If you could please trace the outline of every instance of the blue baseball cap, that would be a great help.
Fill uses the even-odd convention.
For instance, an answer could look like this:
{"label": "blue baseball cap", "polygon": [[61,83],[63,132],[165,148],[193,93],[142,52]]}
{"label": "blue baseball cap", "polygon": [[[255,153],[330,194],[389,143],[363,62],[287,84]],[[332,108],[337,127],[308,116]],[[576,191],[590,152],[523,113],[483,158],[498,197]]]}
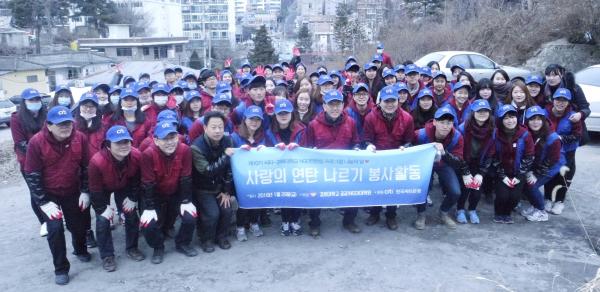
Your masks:
{"label": "blue baseball cap", "polygon": [[373,54],[371,61],[372,63],[379,62],[383,62],[383,58],[382,55],[376,54],[374,56]]}
{"label": "blue baseball cap", "polygon": [[91,92],[87,92],[83,94],[82,95],[78,103],[81,104],[86,101],[91,101],[95,103],[97,105],[99,104],[97,96],[93,93]]}
{"label": "blue baseball cap", "polygon": [[177,90],[186,91],[187,87],[187,82],[181,80],[177,82],[171,87],[170,86],[169,93],[175,92],[173,91]]}
{"label": "blue baseball cap", "polygon": [[321,86],[327,83],[332,83],[333,85],[333,81],[332,78],[328,75],[321,75],[318,80],[318,85]]}
{"label": "blue baseball cap", "polygon": [[512,112],[516,115],[517,113],[517,111],[515,107],[509,104],[505,104],[498,108],[497,113],[497,117],[499,118],[503,118],[507,113]]}
{"label": "blue baseball cap", "polygon": [[154,95],[159,92],[161,92],[168,95],[170,91],[169,86],[163,83],[157,83],[152,89],[152,90],[151,94]]}
{"label": "blue baseball cap", "polygon": [[348,64],[350,62],[356,63],[358,62],[356,58],[353,56],[348,56],[345,63]]}
{"label": "blue baseball cap", "polygon": [[364,70],[366,71],[372,69],[377,70],[377,66],[373,63],[371,62],[364,64]]}
{"label": "blue baseball cap", "polygon": [[167,67],[169,68],[165,68],[164,73],[163,71],[164,75],[171,73],[175,73],[175,72],[174,68]]}
{"label": "blue baseball cap", "polygon": [[403,71],[405,70],[405,66],[402,64],[397,64],[399,65],[395,65],[393,69],[396,72]]}
{"label": "blue baseball cap", "polygon": [[446,75],[442,72],[441,71],[437,71],[434,75],[433,73],[433,79],[437,79],[439,77],[443,77],[446,81],[448,80]]}
{"label": "blue baseball cap", "polygon": [[367,84],[363,83],[357,83],[353,88],[352,92],[355,93],[356,93],[361,90],[366,90],[368,93],[369,89],[369,88]]}
{"label": "blue baseball cap", "polygon": [[394,69],[386,68],[385,68],[382,73],[382,76],[384,79],[391,76],[392,77],[396,77],[395,73],[396,72],[392,70]]}
{"label": "blue baseball cap", "polygon": [[240,82],[241,87],[246,87],[250,81],[251,80],[253,79],[253,75],[252,75],[249,73],[245,73],[241,75]]}
{"label": "blue baseball cap", "polygon": [[326,104],[327,103],[337,100],[338,101],[342,101],[343,103],[343,97],[341,93],[337,90],[331,90],[327,92],[326,92],[323,98]]}
{"label": "blue baseball cap", "polygon": [[154,131],[154,136],[158,138],[158,139],[162,139],[166,138],[169,134],[176,133],[178,133],[176,127],[172,121],[170,120],[165,120],[163,121],[158,123],[155,128]]}
{"label": "blue baseball cap", "polygon": [[467,90],[470,90],[471,88],[472,87],[468,84],[464,82],[459,82],[455,83],[452,89],[453,92],[455,92],[460,89],[463,88],[467,88]]}
{"label": "blue baseball cap", "polygon": [[108,92],[111,96],[113,93],[117,93],[120,94],[122,89],[120,86],[116,85],[112,86]]}
{"label": "blue baseball cap", "polygon": [[464,67],[465,66],[463,66],[459,64],[454,64],[456,65],[452,65],[451,68],[451,72],[454,72],[454,69],[459,68],[463,71],[466,71]]}
{"label": "blue baseball cap", "polygon": [[265,87],[266,81],[265,77],[258,75],[257,76],[253,76],[248,82],[246,85],[249,89],[257,87]]}
{"label": "blue baseball cap", "polygon": [[433,77],[431,71],[432,70],[428,67],[423,67],[422,69],[421,67],[421,71],[420,74],[424,76]]}
{"label": "blue baseball cap", "polygon": [[263,117],[263,112],[261,108],[255,105],[253,105],[246,108],[246,110],[244,112],[244,118],[247,119],[255,117],[260,118],[261,120],[265,119]]}
{"label": "blue baseball cap", "polygon": [[24,100],[30,100],[36,98],[41,98],[41,95],[38,90],[31,88],[26,88],[21,94],[21,98]]}
{"label": "blue baseball cap", "polygon": [[414,64],[410,64],[405,66],[405,74],[408,75],[412,73],[420,73],[419,67],[418,67]]}
{"label": "blue baseball cap", "polygon": [[477,99],[479,100],[475,100],[471,106],[472,111],[476,112],[482,110],[487,110],[491,111],[492,110],[490,105],[488,101],[484,99]]}
{"label": "blue baseball cap", "polygon": [[525,113],[525,117],[527,120],[537,115],[543,116],[545,118],[547,117],[546,112],[546,111],[539,106],[537,105],[536,105],[527,109]]}
{"label": "blue baseball cap", "polygon": [[526,78],[526,85],[528,85],[534,83],[535,83],[541,86],[542,84],[543,86],[543,81],[541,76],[535,75],[531,75]]}
{"label": "blue baseball cap", "polygon": [[406,84],[402,83],[397,83],[395,84],[397,92],[400,93],[402,91],[406,91],[407,93],[411,93],[410,92],[407,87]]}
{"label": "blue baseball cap", "polygon": [[248,68],[252,68],[251,64],[247,61],[246,60],[243,64],[242,62],[241,68],[248,67]]}
{"label": "blue baseball cap", "polygon": [[221,77],[222,79],[225,74],[229,74],[229,75],[233,76],[232,72],[229,70],[225,70],[221,71]]}
{"label": "blue baseball cap", "polygon": [[69,108],[62,106],[54,106],[48,111],[47,116],[47,121],[53,124],[58,124],[67,121],[74,121],[71,111]]}
{"label": "blue baseball cap", "polygon": [[137,99],[138,97],[137,92],[135,91],[131,88],[124,88],[126,89],[122,89],[120,93],[120,99],[123,99],[127,97],[133,97]]}
{"label": "blue baseball cap", "polygon": [[160,111],[157,116],[157,122],[159,123],[163,121],[170,121],[178,124],[178,117],[176,113],[173,110],[167,109]]}
{"label": "blue baseball cap", "polygon": [[184,99],[188,102],[189,102],[194,98],[200,98],[200,93],[196,90],[190,90],[184,93]]}
{"label": "blue baseball cap", "polygon": [[114,143],[119,142],[124,140],[128,140],[133,141],[133,140],[129,132],[125,126],[118,125],[114,125],[116,126],[113,126],[106,132],[105,139],[106,140]]}
{"label": "blue baseball cap", "polygon": [[360,70],[360,66],[356,63],[352,62],[351,63],[347,63],[345,67],[345,71],[353,71],[358,72]]}
{"label": "blue baseball cap", "polygon": [[97,83],[92,87],[92,91],[95,91],[99,89],[104,91],[108,93],[110,89],[110,86],[108,84],[102,83]]}
{"label": "blue baseball cap", "polygon": [[381,101],[385,101],[391,99],[398,100],[398,92],[393,84],[388,86],[386,86],[380,90],[379,95],[380,95],[380,99]]}
{"label": "blue baseball cap", "polygon": [[378,49],[384,49],[384,47],[383,43],[378,43],[377,48]]}
{"label": "blue baseball cap", "polygon": [[433,94],[431,90],[429,88],[425,88],[421,90],[420,90],[417,96],[417,99],[420,99],[426,96],[429,96],[433,98]]}
{"label": "blue baseball cap", "polygon": [[216,91],[217,93],[221,93],[227,91],[231,91],[232,89],[231,85],[229,83],[222,81],[220,83],[219,81],[216,87]]}
{"label": "blue baseball cap", "polygon": [[456,116],[456,115],[453,109],[448,106],[443,106],[436,110],[436,111],[434,115],[434,119],[438,120],[444,116],[445,115],[451,115],[455,120]]}
{"label": "blue baseball cap", "polygon": [[230,94],[226,93],[218,93],[218,94],[214,96],[212,100],[212,104],[217,104],[226,102],[227,103],[230,105],[232,104]]}
{"label": "blue baseball cap", "polygon": [[285,99],[281,100],[277,100],[275,103],[275,108],[274,110],[275,114],[278,114],[282,112],[286,112],[290,113],[293,112],[294,108],[292,104],[289,100]]}
{"label": "blue baseball cap", "polygon": [[569,89],[563,88],[558,88],[553,95],[553,99],[563,98],[569,101],[573,100],[572,99],[571,91]]}
{"label": "blue baseball cap", "polygon": [[343,78],[340,71],[338,70],[332,70],[331,72],[330,70],[329,76],[331,77],[336,76],[340,79],[342,79]]}
{"label": "blue baseball cap", "polygon": [[123,84],[124,86],[129,83],[131,82],[135,82],[137,80],[132,76],[125,76],[123,79]]}
{"label": "blue baseball cap", "polygon": [[135,86],[136,93],[142,90],[143,89],[151,90],[151,88],[148,82],[142,81],[144,82],[137,82]]}
{"label": "blue baseball cap", "polygon": [[66,91],[70,93],[68,94],[72,94],[72,93],[69,86],[65,85],[58,85],[55,89],[55,94],[61,91]]}
{"label": "blue baseball cap", "polygon": [[274,64],[272,67],[272,69],[273,71],[278,70],[284,71],[283,66],[279,64]]}
{"label": "blue baseball cap", "polygon": [[282,80],[277,80],[273,83],[275,83],[275,86],[280,86],[287,87],[288,84],[287,83],[285,80],[281,79]]}

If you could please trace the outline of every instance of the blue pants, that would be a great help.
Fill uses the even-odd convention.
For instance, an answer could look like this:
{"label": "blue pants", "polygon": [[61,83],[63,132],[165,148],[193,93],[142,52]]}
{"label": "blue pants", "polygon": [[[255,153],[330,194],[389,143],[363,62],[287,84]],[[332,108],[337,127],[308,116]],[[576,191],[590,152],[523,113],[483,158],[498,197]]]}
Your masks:
{"label": "blue pants", "polygon": [[[440,207],[440,211],[444,212],[448,212],[456,203],[461,194],[461,189],[457,174],[453,168],[447,165],[439,167],[434,167],[433,171],[437,173],[440,184],[445,197]],[[425,212],[427,204],[424,203],[417,205],[417,212],[420,213]]]}

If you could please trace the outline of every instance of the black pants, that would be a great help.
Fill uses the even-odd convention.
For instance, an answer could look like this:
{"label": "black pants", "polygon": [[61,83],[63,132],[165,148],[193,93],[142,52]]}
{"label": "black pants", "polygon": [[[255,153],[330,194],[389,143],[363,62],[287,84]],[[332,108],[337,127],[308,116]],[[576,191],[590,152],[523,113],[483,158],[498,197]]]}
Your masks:
{"label": "black pants", "polygon": [[[78,205],[78,201],[79,193],[64,197],[49,196],[52,202],[57,204],[61,208],[66,225],[72,236],[72,245],[76,255],[87,254],[87,248],[85,242],[86,232],[84,223],[85,212],[81,212]],[[47,239],[52,256],[56,275],[69,273],[70,265],[66,255],[66,244],[62,219],[56,220],[51,220],[43,213],[44,220],[47,224],[48,234]]]}
{"label": "black pants", "polygon": [[[115,192],[115,201],[118,211],[125,214],[126,251],[138,247],[139,229],[139,217],[136,209],[129,213],[124,213],[121,206],[126,197],[125,193]],[[114,256],[114,249],[111,229],[109,220],[99,214],[96,214],[96,233],[98,246],[101,258],[105,258],[110,256]]]}
{"label": "black pants", "polygon": [[505,184],[501,181],[498,181],[496,185],[496,197],[494,203],[495,215],[500,216],[506,216],[511,215],[512,210],[516,207],[521,198],[523,194],[523,189],[527,179],[523,176],[516,176],[521,181],[514,188],[510,188]]}
{"label": "black pants", "polygon": [[281,211],[282,222],[286,222],[289,223],[294,222],[298,223],[301,213],[301,209],[295,208],[282,208]]}
{"label": "black pants", "polygon": [[552,190],[558,186],[562,186],[556,192],[555,202],[564,202],[566,195],[567,191],[571,184],[576,171],[575,154],[576,151],[565,152],[566,166],[569,167],[569,171],[565,174],[564,178],[558,173],[548,184],[544,186],[545,194],[545,199],[552,200]]}
{"label": "black pants", "polygon": [[[344,213],[343,218],[343,225],[348,225],[346,224],[354,223],[354,221],[357,215],[358,211],[359,208],[343,208]],[[309,226],[314,228],[315,227],[319,227],[321,224],[320,215],[321,209],[310,209],[309,211],[309,215],[310,219]]]}
{"label": "black pants", "polygon": [[[45,222],[43,213],[40,208],[34,201],[30,193],[30,201],[32,209],[40,224],[40,225],[44,223]],[[25,175],[23,170],[21,170],[21,174],[23,175],[23,178]],[[29,185],[28,186],[29,188]]]}
{"label": "black pants", "polygon": [[226,208],[220,205],[215,193],[200,192],[196,190],[195,197],[199,210],[200,219],[198,222],[198,235],[201,242],[205,242],[225,239],[227,237],[233,213],[233,211],[231,207]]}
{"label": "black pants", "polygon": [[243,227],[248,224],[258,224],[258,219],[260,211],[260,209],[247,209],[239,208],[236,212],[236,223],[237,227]]}
{"label": "black pants", "polygon": [[[158,221],[152,220],[147,227],[142,228],[142,232],[149,246],[155,249],[164,249],[164,231],[175,222],[180,211],[180,199],[173,197],[167,199],[163,198],[159,195],[157,195],[157,201],[155,202]],[[196,224],[196,219],[190,214],[186,212],[181,218],[181,225],[175,239],[176,246],[187,245],[191,243],[193,236],[194,228]]]}
{"label": "black pants", "polygon": [[[396,214],[397,206],[395,205],[385,206],[386,210],[385,217],[389,219],[393,219],[396,218]],[[374,207],[370,207],[370,215],[375,217],[379,217],[381,212],[383,208],[380,206],[376,206]]]}

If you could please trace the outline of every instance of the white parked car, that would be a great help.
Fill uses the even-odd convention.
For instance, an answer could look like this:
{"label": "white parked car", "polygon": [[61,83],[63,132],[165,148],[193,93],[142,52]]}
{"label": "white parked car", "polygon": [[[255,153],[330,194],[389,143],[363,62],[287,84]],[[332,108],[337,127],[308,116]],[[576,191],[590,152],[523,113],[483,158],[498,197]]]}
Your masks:
{"label": "white parked car", "polygon": [[15,104],[14,104],[9,100],[0,100],[0,124],[5,124],[10,127],[10,121],[12,113],[16,112],[17,108]]}
{"label": "white parked car", "polygon": [[589,132],[600,132],[600,63],[583,69],[575,74],[575,82],[580,85],[585,95],[587,100],[590,104],[591,115],[585,120],[587,128]]}
{"label": "white parked car", "polygon": [[509,66],[500,65],[486,56],[479,53],[467,51],[440,51],[427,54],[415,62],[415,64],[421,67],[427,66],[429,62],[434,61],[438,62],[441,70],[445,73],[449,80],[452,80],[452,74],[450,70],[453,65],[459,65],[465,68],[467,72],[471,74],[476,81],[477,81],[483,78],[490,78],[495,70],[500,69],[505,70],[511,79],[515,77],[521,77],[525,78],[531,74],[531,72],[527,70]]}

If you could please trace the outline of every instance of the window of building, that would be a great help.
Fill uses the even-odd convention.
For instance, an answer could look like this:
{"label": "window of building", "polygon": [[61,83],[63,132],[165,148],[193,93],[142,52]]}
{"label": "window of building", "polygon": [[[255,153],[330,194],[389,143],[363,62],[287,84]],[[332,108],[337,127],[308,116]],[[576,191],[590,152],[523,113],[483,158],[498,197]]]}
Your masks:
{"label": "window of building", "polygon": [[36,75],[30,75],[26,77],[28,83],[31,83],[38,82],[38,76]]}
{"label": "window of building", "polygon": [[117,48],[117,56],[132,56],[132,49],[130,48]]}
{"label": "window of building", "polygon": [[183,52],[183,46],[181,45],[176,45],[175,48],[175,52],[179,53],[182,52]]}
{"label": "window of building", "polygon": [[143,47],[143,55],[148,55],[150,54],[150,50],[149,47]]}

